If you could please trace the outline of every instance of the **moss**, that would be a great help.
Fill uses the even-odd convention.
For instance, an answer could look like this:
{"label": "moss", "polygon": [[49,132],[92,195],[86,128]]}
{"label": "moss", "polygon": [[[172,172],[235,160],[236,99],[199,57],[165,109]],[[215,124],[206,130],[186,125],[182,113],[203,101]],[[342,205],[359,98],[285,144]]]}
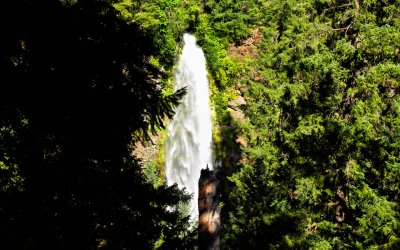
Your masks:
{"label": "moss", "polygon": [[158,152],[156,156],[155,161],[159,170],[158,183],[163,184],[165,184],[165,144],[167,137],[167,129],[165,129],[161,132],[160,139],[160,143],[158,148]]}

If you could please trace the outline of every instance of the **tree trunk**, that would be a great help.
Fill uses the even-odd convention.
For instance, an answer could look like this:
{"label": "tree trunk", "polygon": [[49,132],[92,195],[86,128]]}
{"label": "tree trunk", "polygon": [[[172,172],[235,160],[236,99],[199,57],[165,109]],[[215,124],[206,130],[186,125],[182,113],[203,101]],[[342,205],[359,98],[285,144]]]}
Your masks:
{"label": "tree trunk", "polygon": [[207,169],[201,169],[201,175],[199,181],[199,195],[198,199],[199,213],[199,250],[220,250],[219,243],[220,219],[220,209],[218,205],[219,199],[221,178],[219,177],[218,170],[210,171],[207,166]]}

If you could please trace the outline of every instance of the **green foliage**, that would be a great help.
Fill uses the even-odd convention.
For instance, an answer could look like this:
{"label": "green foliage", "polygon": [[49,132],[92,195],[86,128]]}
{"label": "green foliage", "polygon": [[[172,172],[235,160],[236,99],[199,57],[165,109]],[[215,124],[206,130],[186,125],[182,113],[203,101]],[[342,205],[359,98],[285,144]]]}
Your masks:
{"label": "green foliage", "polygon": [[[223,193],[222,244],[226,249],[395,249],[400,247],[400,96],[400,2],[396,0],[378,1],[285,0],[191,1],[175,0],[61,1],[7,1],[0,16],[2,27],[1,74],[0,169],[0,196],[1,241],[15,248],[141,248],[169,249],[193,247],[193,231],[188,230],[188,219],[182,212],[189,197],[175,187],[162,186],[160,159],[149,162],[143,167],[130,156],[132,140],[147,136],[149,126],[154,133],[163,123],[165,116],[172,117],[174,107],[185,90],[173,93],[168,81],[183,31],[194,32],[205,52],[212,81],[212,101],[217,123],[218,155],[227,160],[234,151],[242,159],[226,164],[227,186]],[[235,58],[227,50],[233,46],[249,46],[244,42],[257,27],[263,36],[255,55]],[[242,107],[247,119],[234,120],[228,103],[241,94],[247,103]],[[247,142],[245,146],[234,143],[240,137]]]}
{"label": "green foliage", "polygon": [[241,0],[237,1],[215,1],[206,1],[206,7],[210,12],[210,16],[213,27],[219,37],[228,41],[226,42],[233,42],[238,43],[244,38],[250,36],[250,29],[259,19],[260,14],[254,1],[245,1]]}
{"label": "green foliage", "polygon": [[16,150],[20,147],[20,143],[24,134],[26,133],[29,127],[28,120],[22,114],[17,112],[16,116],[9,117],[2,122],[0,129],[0,136],[1,140],[0,145],[0,149],[2,154],[0,164],[0,176],[2,177],[0,180],[0,188],[1,192],[10,193],[16,192],[20,192],[24,191],[24,178],[21,172],[21,168],[18,164],[18,156]]}
{"label": "green foliage", "polygon": [[[225,202],[223,243],[225,247],[235,249],[262,246],[269,249],[305,248],[318,249],[347,249],[380,248],[393,249],[399,246],[399,174],[398,170],[399,146],[399,58],[400,24],[399,15],[400,3],[396,1],[327,1],[315,0],[293,1],[206,1],[206,12],[202,28],[197,31],[205,49],[210,68],[223,93],[233,83],[240,83],[242,92],[246,100],[245,113],[249,119],[238,124],[235,132],[249,141],[249,147],[241,147],[243,160],[232,169],[226,170],[230,182],[229,197]],[[249,36],[248,30],[257,26],[262,32],[262,43],[257,46],[258,58],[241,61],[237,71],[225,52],[229,43],[239,44]],[[216,103],[219,113],[223,113],[226,101],[220,93]],[[219,119],[221,124],[232,124],[228,119]],[[255,70],[258,77],[250,76]]]}
{"label": "green foliage", "polygon": [[154,187],[156,188],[163,184],[163,179],[160,178],[160,169],[156,162],[150,161],[152,162],[146,162],[148,163],[143,166],[144,169],[143,172],[145,178],[148,183],[153,184]]}
{"label": "green foliage", "polygon": [[167,66],[171,67],[173,63],[173,57],[175,53],[177,45],[176,41],[180,40],[184,30],[188,28],[191,19],[190,12],[185,10],[184,2],[181,0],[164,0],[160,1],[150,0],[137,1],[126,0],[113,4],[114,8],[118,11],[120,18],[138,25],[141,30],[150,37],[152,37],[152,41],[153,45],[156,50],[154,54],[160,61]]}

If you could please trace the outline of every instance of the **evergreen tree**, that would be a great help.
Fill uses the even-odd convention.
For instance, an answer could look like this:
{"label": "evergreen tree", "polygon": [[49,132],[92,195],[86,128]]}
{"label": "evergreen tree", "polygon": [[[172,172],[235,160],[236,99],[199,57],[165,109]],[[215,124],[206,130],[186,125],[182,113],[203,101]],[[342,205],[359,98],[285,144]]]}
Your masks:
{"label": "evergreen tree", "polygon": [[[258,59],[243,62],[243,67],[257,74],[239,73],[231,82],[239,82],[247,103],[244,110],[248,119],[236,121],[237,133],[248,141],[248,147],[241,146],[243,159],[234,166],[232,175],[228,177],[230,185],[222,224],[224,228],[223,245],[231,249],[252,248],[272,249],[303,248],[323,249],[338,248],[381,248],[394,249],[399,247],[399,168],[398,94],[400,77],[399,58],[400,36],[399,1],[327,1],[315,0],[293,1],[271,1],[247,1],[246,5],[255,10],[254,19],[244,29],[243,34],[256,26],[262,30],[262,42],[258,47]],[[224,21],[217,15],[209,18],[217,35],[232,42],[232,29],[224,25]],[[215,13],[222,6],[232,6],[241,1],[207,1]],[[236,11],[237,16],[246,15],[245,11]],[[225,8],[220,15],[229,15]]]}
{"label": "evergreen tree", "polygon": [[[166,76],[154,62],[155,56],[165,57],[165,62],[171,61],[171,52],[167,53],[158,46],[165,37],[155,37],[142,27],[143,23],[131,22],[124,18],[118,4],[112,1],[17,1],[4,2],[1,9],[0,19],[2,34],[0,55],[2,72],[0,91],[2,95],[0,106],[0,239],[3,249],[142,249],[188,247],[192,244],[188,221],[175,207],[189,199],[188,195],[174,187],[161,186],[157,189],[144,181],[139,164],[131,155],[133,141],[146,137],[149,128],[161,127],[164,116],[172,117],[173,109],[185,90],[169,95],[162,93],[163,85],[158,82]],[[132,1],[129,6],[136,7]]]}

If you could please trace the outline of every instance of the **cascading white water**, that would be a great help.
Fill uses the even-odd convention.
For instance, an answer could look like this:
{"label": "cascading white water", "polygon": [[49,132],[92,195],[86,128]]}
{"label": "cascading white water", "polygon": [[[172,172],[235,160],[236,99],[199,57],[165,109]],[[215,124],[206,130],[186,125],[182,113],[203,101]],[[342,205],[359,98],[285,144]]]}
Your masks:
{"label": "cascading white water", "polygon": [[206,167],[213,168],[212,153],[212,127],[209,103],[209,93],[206,66],[203,52],[201,48],[197,46],[195,37],[189,34],[184,34],[184,44],[177,71],[175,75],[175,91],[186,86],[187,88],[187,94],[183,97],[182,102],[177,108],[172,121],[169,125],[165,151],[166,169],[166,174],[167,184],[170,185],[177,183],[180,188],[185,187],[188,192],[193,194],[193,198],[189,210],[192,219],[196,220],[198,216],[198,183],[201,169]]}

